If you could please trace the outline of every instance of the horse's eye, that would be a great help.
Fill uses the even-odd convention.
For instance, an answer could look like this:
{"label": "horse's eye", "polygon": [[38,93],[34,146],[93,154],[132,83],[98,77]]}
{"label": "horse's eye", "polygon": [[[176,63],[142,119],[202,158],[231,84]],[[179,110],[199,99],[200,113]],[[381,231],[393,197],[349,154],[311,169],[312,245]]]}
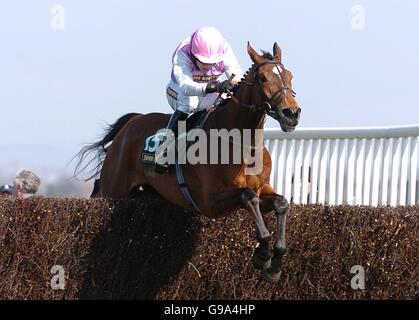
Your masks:
{"label": "horse's eye", "polygon": [[264,76],[260,76],[260,78],[262,82],[266,82],[267,80],[268,79]]}

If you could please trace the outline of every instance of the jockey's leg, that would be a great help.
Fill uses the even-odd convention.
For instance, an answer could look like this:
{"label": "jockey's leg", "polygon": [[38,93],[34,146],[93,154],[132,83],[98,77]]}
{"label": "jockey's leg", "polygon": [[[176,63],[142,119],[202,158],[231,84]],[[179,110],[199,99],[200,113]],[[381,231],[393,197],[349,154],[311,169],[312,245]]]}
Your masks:
{"label": "jockey's leg", "polygon": [[177,122],[180,121],[185,121],[189,114],[177,109],[172,115],[170,119],[166,128],[167,130],[171,130],[174,134],[176,138],[176,134]]}
{"label": "jockey's leg", "polygon": [[[172,115],[166,127],[167,134],[174,134],[175,140],[177,136],[177,127],[178,121],[182,121],[186,120],[189,115],[197,106],[199,102],[198,97],[187,96],[182,94],[179,89],[179,88],[175,83],[171,82],[167,87],[166,93],[169,104],[175,112]],[[155,161],[155,171],[159,173],[163,173],[167,172],[169,168],[169,164],[162,164]],[[155,157],[158,157],[157,153]]]}
{"label": "jockey's leg", "polygon": [[196,96],[187,96],[181,93],[179,86],[175,82],[170,82],[167,87],[166,94],[167,99],[170,106],[174,111],[178,110],[188,114],[192,113],[197,107],[199,103],[199,98]]}

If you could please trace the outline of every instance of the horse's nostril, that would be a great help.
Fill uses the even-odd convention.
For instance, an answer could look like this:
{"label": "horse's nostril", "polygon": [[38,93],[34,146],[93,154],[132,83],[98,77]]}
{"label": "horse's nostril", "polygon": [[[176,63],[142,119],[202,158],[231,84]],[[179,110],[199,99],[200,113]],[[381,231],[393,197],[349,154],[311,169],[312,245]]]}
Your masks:
{"label": "horse's nostril", "polygon": [[282,113],[284,117],[289,119],[296,118],[299,116],[298,110],[294,110],[290,108],[286,108],[282,110]]}
{"label": "horse's nostril", "polygon": [[281,110],[283,116],[288,119],[298,119],[300,115],[301,109],[299,108],[291,109],[293,108],[285,108]]}
{"label": "horse's nostril", "polygon": [[293,114],[294,113],[290,110],[292,109],[286,108],[288,109],[284,109],[283,108],[282,113],[285,118],[291,118]]}

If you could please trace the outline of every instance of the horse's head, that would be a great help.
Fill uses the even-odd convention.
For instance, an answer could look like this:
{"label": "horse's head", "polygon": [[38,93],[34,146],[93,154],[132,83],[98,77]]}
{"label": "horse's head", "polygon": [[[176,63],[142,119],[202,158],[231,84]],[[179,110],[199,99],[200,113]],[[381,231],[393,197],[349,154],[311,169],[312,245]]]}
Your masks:
{"label": "horse's head", "polygon": [[283,66],[281,59],[281,48],[275,43],[273,47],[273,56],[269,53],[265,53],[260,55],[248,44],[247,50],[252,60],[255,64],[253,70],[253,86],[255,101],[255,105],[263,105],[266,113],[278,121],[283,131],[290,132],[294,130],[298,123],[301,111],[295,98],[295,93],[292,89],[292,73]]}

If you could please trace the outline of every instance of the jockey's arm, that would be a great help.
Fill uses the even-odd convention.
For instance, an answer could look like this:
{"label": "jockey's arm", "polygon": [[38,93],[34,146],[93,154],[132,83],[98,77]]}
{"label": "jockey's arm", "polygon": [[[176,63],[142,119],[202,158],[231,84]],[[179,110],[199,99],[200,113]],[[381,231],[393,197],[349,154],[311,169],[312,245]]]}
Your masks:
{"label": "jockey's arm", "polygon": [[242,69],[239,64],[237,59],[233,52],[233,51],[229,44],[226,44],[226,49],[224,62],[225,72],[227,78],[228,80],[233,73],[235,76],[232,81],[233,85],[234,84],[240,81],[243,75],[243,73]]}
{"label": "jockey's arm", "polygon": [[182,93],[187,96],[206,96],[206,89],[207,83],[200,83],[193,81],[192,74],[190,67],[191,62],[189,58],[185,54],[181,52],[177,52],[173,58],[173,74],[180,89]]}

